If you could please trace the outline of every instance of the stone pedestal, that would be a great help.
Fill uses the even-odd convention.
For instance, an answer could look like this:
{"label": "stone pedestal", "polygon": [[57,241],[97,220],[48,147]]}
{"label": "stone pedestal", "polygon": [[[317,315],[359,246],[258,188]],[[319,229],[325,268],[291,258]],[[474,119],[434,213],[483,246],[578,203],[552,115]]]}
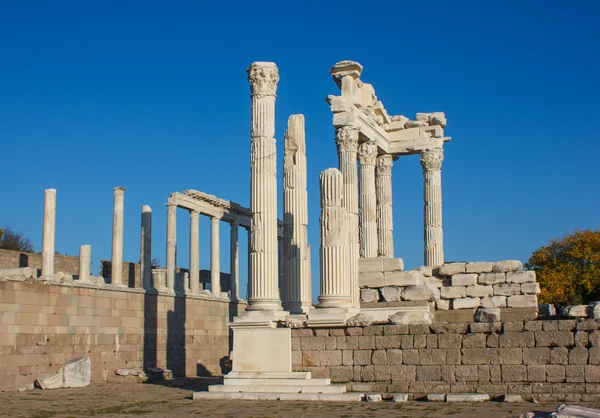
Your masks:
{"label": "stone pedestal", "polygon": [[168,291],[174,292],[175,286],[176,260],[177,232],[176,214],[177,206],[173,204],[167,204],[167,232],[166,255],[166,286]]}
{"label": "stone pedestal", "polygon": [[112,243],[111,272],[111,284],[115,286],[128,286],[123,281],[123,234],[124,212],[124,192],[127,190],[123,187],[118,186],[114,188],[114,203],[113,220]]}
{"label": "stone pedestal", "polygon": [[190,292],[194,294],[199,294],[199,257],[200,259],[199,250],[199,212],[194,210],[190,211],[190,242],[189,269],[190,267],[189,276],[190,285],[189,283]]}
{"label": "stone pedestal", "polygon": [[288,328],[268,328],[238,327],[232,326],[233,336],[233,365],[232,372],[292,372],[291,349],[291,330]]}
{"label": "stone pedestal", "polygon": [[378,244],[378,256],[388,258],[394,258],[394,253],[393,230],[392,189],[392,184],[391,180],[393,159],[390,154],[385,154],[377,157],[376,182],[377,212]]}
{"label": "stone pedestal", "polygon": [[46,189],[44,195],[44,218],[42,244],[42,276],[54,276],[54,270],[55,242],[56,218],[56,189]]}
{"label": "stone pedestal", "polygon": [[91,245],[81,245],[79,252],[79,280],[83,282],[90,282],[90,275],[91,253]]}
{"label": "stone pedestal", "polygon": [[377,229],[375,169],[377,154],[377,145],[372,141],[360,143],[358,155],[360,178],[359,213],[359,227],[360,257],[366,258],[377,257],[378,251],[378,233]]}
{"label": "stone pedestal", "polygon": [[420,156],[424,179],[424,266],[440,266],[444,263],[443,242],[442,217],[441,167],[443,159],[443,149],[434,149],[421,152]]}
{"label": "stone pedestal", "polygon": [[220,277],[220,237],[219,226],[220,218],[216,217],[212,217],[211,220],[211,291],[214,296],[218,296],[221,292]]}
{"label": "stone pedestal", "polygon": [[140,272],[143,289],[152,289],[152,268],[151,264],[152,256],[151,242],[152,228],[152,211],[150,206],[144,205],[142,208],[141,227],[140,246],[140,257],[141,261]]}

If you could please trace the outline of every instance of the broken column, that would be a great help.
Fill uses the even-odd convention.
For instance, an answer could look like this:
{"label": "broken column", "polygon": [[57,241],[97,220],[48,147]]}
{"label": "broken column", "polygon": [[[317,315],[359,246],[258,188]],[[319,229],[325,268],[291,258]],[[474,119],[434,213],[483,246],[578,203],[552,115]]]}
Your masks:
{"label": "broken column", "polygon": [[177,233],[176,229],[177,225],[176,220],[176,214],[177,206],[173,204],[166,204],[167,208],[167,232],[166,255],[166,286],[168,291],[174,292],[175,286],[176,260],[176,243],[177,239],[176,237]]}
{"label": "broken column", "polygon": [[391,180],[393,159],[391,154],[385,154],[377,157],[376,182],[377,210],[378,246],[378,256],[389,258],[394,258],[393,225],[392,196],[392,185]]}
{"label": "broken column", "polygon": [[219,241],[220,237],[219,228],[219,224],[220,218],[213,216],[211,219],[211,292],[214,296],[218,296],[221,292],[220,279],[220,245]]}
{"label": "broken column", "polygon": [[189,259],[189,278],[190,284],[189,286],[190,292],[195,294],[199,293],[199,269],[200,271],[199,262],[199,212],[195,210],[190,210],[190,239],[189,252],[190,250]]}
{"label": "broken column", "polygon": [[255,62],[247,68],[248,77],[251,87],[252,110],[251,131],[251,193],[250,202],[252,219],[251,228],[250,269],[250,290],[247,311],[277,311],[282,309],[279,297],[278,281],[277,204],[276,149],[274,134],[275,101],[277,85],[279,78],[277,66],[270,62]]}
{"label": "broken column", "polygon": [[349,221],[347,210],[343,205],[344,181],[342,173],[338,169],[331,168],[322,172],[320,176],[321,206],[320,229],[320,281],[321,285],[318,308],[332,308],[352,306],[351,289],[351,282],[348,274],[349,266],[349,245],[348,241]]}
{"label": "broken column", "polygon": [[312,299],[309,250],[307,235],[308,212],[306,158],[304,116],[299,114],[290,116],[284,142],[284,183],[283,224],[284,231],[283,242],[283,268],[282,301],[283,308],[293,314],[307,313],[310,309]]}
{"label": "broken column", "polygon": [[360,309],[360,296],[358,284],[359,239],[358,198],[357,162],[358,142],[359,133],[357,127],[345,126],[336,129],[336,141],[338,153],[339,167],[344,179],[343,203],[348,213],[348,227],[349,231],[348,242],[348,274],[350,278],[350,288],[353,306]]}
{"label": "broken column", "polygon": [[141,263],[140,272],[142,284],[142,288],[147,289],[152,288],[152,272],[151,261],[152,255],[151,251],[152,217],[152,212],[150,206],[144,205],[142,208],[141,227],[140,246],[140,253]]}
{"label": "broken column", "polygon": [[359,212],[359,227],[360,257],[367,258],[377,257],[378,253],[376,202],[375,166],[378,151],[377,146],[374,141],[367,141],[360,144],[358,154],[360,181]]}
{"label": "broken column", "polygon": [[44,218],[42,244],[42,276],[53,276],[54,274],[55,237],[56,223],[56,189],[46,189],[44,195]]}
{"label": "broken column", "polygon": [[113,230],[112,233],[112,246],[111,269],[111,284],[117,286],[127,286],[123,281],[123,232],[124,210],[124,192],[127,190],[123,187],[118,186],[114,188]]}
{"label": "broken column", "polygon": [[423,170],[424,182],[424,266],[439,266],[444,263],[443,244],[442,215],[441,167],[443,159],[443,149],[423,150],[420,155],[420,159]]}
{"label": "broken column", "polygon": [[91,252],[91,245],[81,245],[79,252],[79,281],[86,282],[90,282],[90,274]]}

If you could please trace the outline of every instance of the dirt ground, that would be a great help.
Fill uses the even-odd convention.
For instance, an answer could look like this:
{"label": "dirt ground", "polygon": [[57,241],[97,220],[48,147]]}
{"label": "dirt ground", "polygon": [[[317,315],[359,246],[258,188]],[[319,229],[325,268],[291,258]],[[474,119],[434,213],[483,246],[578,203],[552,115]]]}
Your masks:
{"label": "dirt ground", "polygon": [[[535,404],[531,403],[515,404],[508,404],[497,402],[489,402],[474,404],[454,404],[419,402],[394,403],[390,402],[369,403],[363,402],[347,403],[225,400],[213,401],[191,400],[192,391],[206,388],[206,382],[174,379],[176,380],[154,384],[126,384],[118,383],[96,384],[80,389],[61,389],[49,391],[36,390],[27,392],[0,392],[0,416],[13,417],[47,418],[88,417],[126,417],[135,416],[162,417],[176,416],[183,417],[189,415],[211,417],[394,417],[446,417],[450,416],[487,418],[496,417],[517,417],[524,412],[549,412],[554,410],[559,403]],[[581,405],[596,408],[600,405],[590,403]]]}

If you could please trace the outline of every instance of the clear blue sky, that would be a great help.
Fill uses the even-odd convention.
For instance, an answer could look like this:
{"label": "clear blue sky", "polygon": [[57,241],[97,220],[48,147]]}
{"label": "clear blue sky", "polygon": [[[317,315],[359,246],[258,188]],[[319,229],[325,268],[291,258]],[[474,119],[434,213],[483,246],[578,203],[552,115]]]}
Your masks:
{"label": "clear blue sky", "polygon": [[[306,115],[310,218],[309,238],[312,248],[314,293],[318,294],[318,173],[337,164],[331,113],[323,98],[339,91],[327,72],[336,61],[351,59],[364,64],[363,80],[372,84],[389,113],[414,117],[416,112],[445,111],[448,119],[445,159],[442,169],[446,260],[527,259],[537,247],[576,228],[599,228],[599,72],[600,56],[599,1],[523,1],[365,2],[304,1],[300,2],[0,1],[0,150],[3,179],[0,183],[0,222],[31,236],[37,252],[41,250],[43,190],[57,188],[57,251],[76,255],[80,244],[92,244],[93,274],[98,272],[99,260],[111,258],[112,187],[125,185],[125,260],[138,261],[141,205],[148,204],[154,209],[153,255],[165,262],[166,200],[171,192],[193,188],[249,205],[249,140],[250,101],[245,69],[252,61],[275,61],[281,76],[276,107],[276,133],[281,171],[283,134],[289,114],[302,113]],[[422,175],[417,155],[396,161],[393,171],[394,211],[396,253],[411,268],[422,264]],[[178,210],[178,265],[188,267],[189,216]],[[209,268],[209,220],[201,219],[201,268]],[[228,227],[222,223],[222,267],[228,271]]]}

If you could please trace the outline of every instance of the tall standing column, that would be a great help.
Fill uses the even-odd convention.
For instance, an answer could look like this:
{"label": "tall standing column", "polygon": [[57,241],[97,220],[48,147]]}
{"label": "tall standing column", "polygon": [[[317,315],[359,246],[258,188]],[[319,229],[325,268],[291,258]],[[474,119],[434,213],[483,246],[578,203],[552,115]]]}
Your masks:
{"label": "tall standing column", "polygon": [[174,292],[175,288],[176,258],[177,225],[176,220],[176,216],[177,206],[173,204],[167,204],[167,232],[166,255],[166,282],[167,290]]}
{"label": "tall standing column", "polygon": [[42,276],[54,276],[55,239],[56,221],[56,189],[46,189],[44,195],[44,217],[42,243]]}
{"label": "tall standing column", "polygon": [[221,290],[220,281],[220,241],[219,224],[220,218],[216,217],[212,217],[211,220],[211,293],[216,296],[220,294]]}
{"label": "tall standing column", "polygon": [[190,253],[189,258],[189,268],[190,292],[194,294],[199,293],[199,212],[195,210],[190,210],[190,244],[189,249]]}
{"label": "tall standing column", "polygon": [[420,152],[420,159],[423,170],[424,180],[424,266],[439,266],[444,263],[442,217],[441,167],[443,159],[443,149],[433,149]]}
{"label": "tall standing column", "polygon": [[348,232],[349,226],[347,209],[343,206],[344,179],[341,172],[333,167],[322,172],[320,176],[321,205],[320,228],[320,281],[321,285],[318,308],[348,307],[353,305],[351,298],[350,278],[348,274],[349,263],[348,259],[349,253]]}
{"label": "tall standing column", "polygon": [[348,213],[348,228],[349,232],[348,239],[349,252],[348,261],[352,303],[354,307],[360,308],[360,296],[358,284],[358,261],[360,256],[359,245],[358,193],[357,164],[358,140],[359,133],[357,128],[349,126],[344,126],[336,129],[336,141],[338,153],[339,169],[343,175],[344,183],[343,203]]}
{"label": "tall standing column", "polygon": [[377,157],[376,186],[377,209],[378,245],[378,256],[389,258],[394,258],[393,228],[392,193],[392,186],[391,179],[393,159],[391,154],[385,154]]}
{"label": "tall standing column", "polygon": [[359,219],[360,229],[359,233],[360,251],[360,256],[368,258],[377,257],[378,249],[377,227],[376,204],[375,165],[378,151],[377,146],[374,141],[368,141],[360,144],[358,154],[360,179],[359,212]]}
{"label": "tall standing column", "polygon": [[285,135],[284,146],[284,175],[283,183],[284,187],[283,220],[284,225],[283,248],[283,268],[282,301],[283,308],[293,314],[307,313],[311,307],[312,296],[309,251],[307,235],[308,213],[305,132],[304,115],[292,115],[288,120],[288,128]]}
{"label": "tall standing column", "polygon": [[230,224],[230,276],[231,298],[236,301],[239,300],[239,256],[238,223],[234,222]]}
{"label": "tall standing column", "polygon": [[152,252],[151,248],[152,222],[152,211],[149,205],[144,205],[142,208],[141,227],[140,248],[141,269],[140,272],[142,283],[142,287],[145,289],[152,289],[152,269],[151,264]]}
{"label": "tall standing column", "polygon": [[254,62],[248,69],[248,79],[251,85],[252,111],[251,134],[251,192],[250,203],[252,215],[250,261],[250,293],[248,311],[275,311],[282,310],[279,295],[278,282],[277,203],[276,152],[274,133],[275,100],[277,85],[279,80],[278,69],[274,63],[264,62]]}
{"label": "tall standing column", "polygon": [[111,284],[117,286],[128,286],[123,281],[123,234],[124,212],[124,192],[127,190],[123,187],[118,186],[114,188],[114,203],[113,220],[112,243],[111,274]]}
{"label": "tall standing column", "polygon": [[81,245],[79,252],[79,281],[85,282],[89,282],[90,278],[91,249],[91,245]]}

